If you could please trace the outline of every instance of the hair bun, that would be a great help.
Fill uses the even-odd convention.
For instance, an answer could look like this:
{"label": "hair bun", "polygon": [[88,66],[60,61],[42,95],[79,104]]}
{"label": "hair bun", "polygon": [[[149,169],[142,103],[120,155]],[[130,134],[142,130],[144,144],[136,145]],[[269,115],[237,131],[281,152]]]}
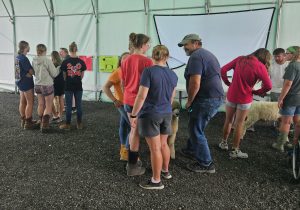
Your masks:
{"label": "hair bun", "polygon": [[129,36],[129,39],[133,44],[136,40],[136,34],[132,32]]}

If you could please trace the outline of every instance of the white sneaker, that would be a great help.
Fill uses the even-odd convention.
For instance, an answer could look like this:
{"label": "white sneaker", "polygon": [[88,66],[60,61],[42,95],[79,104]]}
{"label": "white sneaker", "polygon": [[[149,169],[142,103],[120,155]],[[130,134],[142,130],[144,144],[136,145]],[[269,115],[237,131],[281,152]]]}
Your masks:
{"label": "white sneaker", "polygon": [[233,150],[229,153],[229,155],[232,159],[233,158],[240,158],[244,159],[248,158],[248,154],[247,153],[243,153],[241,150],[237,149]]}
{"label": "white sneaker", "polygon": [[229,149],[228,144],[228,143],[222,140],[219,144],[220,145],[218,145],[221,150],[228,150]]}

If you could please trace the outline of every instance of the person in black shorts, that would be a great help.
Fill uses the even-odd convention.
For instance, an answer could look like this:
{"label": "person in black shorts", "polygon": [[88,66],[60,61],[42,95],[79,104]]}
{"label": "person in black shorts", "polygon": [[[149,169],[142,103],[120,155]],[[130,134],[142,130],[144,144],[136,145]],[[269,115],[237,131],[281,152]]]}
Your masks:
{"label": "person in black shorts", "polygon": [[144,69],[141,77],[139,89],[132,111],[130,115],[131,126],[134,127],[138,126],[138,130],[140,135],[145,137],[148,145],[150,149],[152,170],[153,174],[151,179],[144,183],[140,183],[140,187],[147,189],[163,189],[164,187],[161,181],[161,175],[166,179],[172,178],[168,168],[170,159],[170,151],[167,142],[168,135],[171,135],[172,102],[175,95],[175,89],[178,79],[175,73],[166,66],[166,62],[169,56],[169,52],[167,48],[161,44],[153,48],[152,57],[155,65]]}
{"label": "person in black shorts", "polygon": [[53,117],[52,121],[57,122],[61,122],[64,108],[64,91],[65,87],[64,83],[65,83],[62,70],[60,68],[62,61],[58,52],[57,51],[53,51],[51,54],[51,58],[55,67],[58,69],[59,73],[59,75],[58,76],[54,78],[54,93],[53,112]]}

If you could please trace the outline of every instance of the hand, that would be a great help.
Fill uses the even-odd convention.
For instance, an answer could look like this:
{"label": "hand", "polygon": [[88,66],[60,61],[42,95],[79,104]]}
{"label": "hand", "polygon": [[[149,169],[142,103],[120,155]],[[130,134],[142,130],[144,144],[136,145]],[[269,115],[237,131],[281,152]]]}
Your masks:
{"label": "hand", "polygon": [[187,109],[191,107],[191,102],[187,101],[187,102],[185,106],[186,110]]}
{"label": "hand", "polygon": [[136,128],[137,122],[137,118],[130,118],[130,124],[132,128]]}
{"label": "hand", "polygon": [[28,74],[27,72],[26,77],[31,78],[32,76],[29,72]]}
{"label": "hand", "polygon": [[116,100],[113,102],[115,107],[118,108],[122,106],[123,104],[121,101],[117,100]]}

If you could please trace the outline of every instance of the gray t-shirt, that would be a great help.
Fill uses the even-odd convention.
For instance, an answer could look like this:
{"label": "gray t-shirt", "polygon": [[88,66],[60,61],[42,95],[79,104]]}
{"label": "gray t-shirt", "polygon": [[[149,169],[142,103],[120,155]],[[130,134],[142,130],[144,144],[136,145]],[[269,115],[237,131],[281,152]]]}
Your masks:
{"label": "gray t-shirt", "polygon": [[300,62],[291,62],[287,67],[285,73],[283,77],[283,79],[293,81],[292,85],[289,91],[284,99],[284,105],[287,106],[300,106]]}

